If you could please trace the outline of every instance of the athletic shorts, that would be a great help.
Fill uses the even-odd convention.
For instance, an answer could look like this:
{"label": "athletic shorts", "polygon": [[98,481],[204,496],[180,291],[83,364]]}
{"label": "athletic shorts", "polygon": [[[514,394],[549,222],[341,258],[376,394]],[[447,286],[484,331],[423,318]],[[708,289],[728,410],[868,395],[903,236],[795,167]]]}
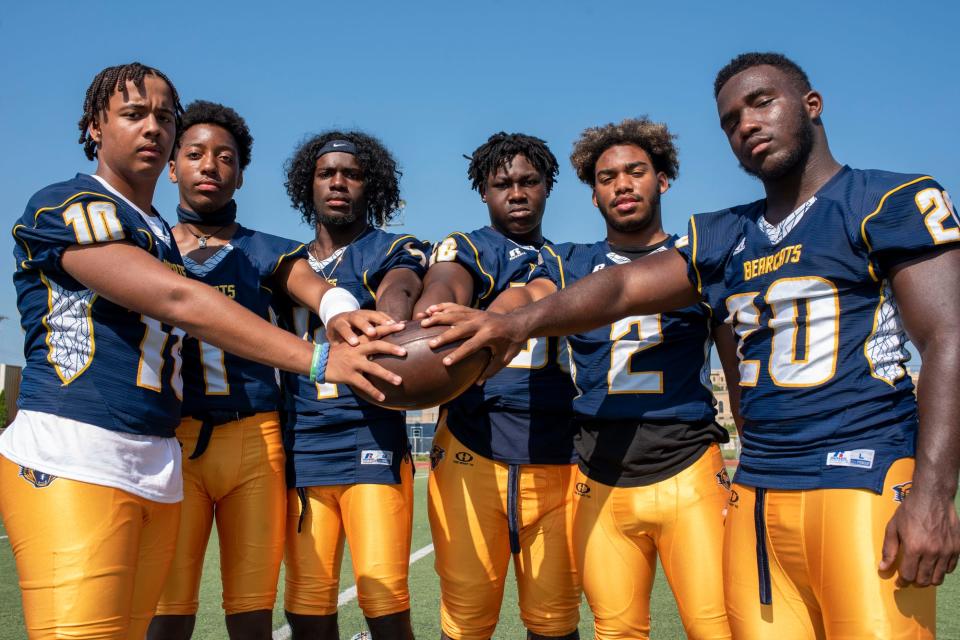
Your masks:
{"label": "athletic shorts", "polygon": [[[914,459],[899,459],[889,468],[881,495],[865,489],[765,490],[734,484],[727,516],[724,551],[725,583],[729,619],[736,638],[745,640],[806,638],[853,639],[914,639],[934,638],[936,627],[935,587],[896,587],[896,571],[882,574],[878,571],[885,527],[911,486]],[[766,582],[771,604],[761,604],[760,587]],[[758,532],[765,538],[758,546]],[[760,581],[761,573],[770,579]]]}
{"label": "athletic shorts", "polygon": [[220,568],[224,609],[227,615],[273,609],[283,549],[286,490],[284,475],[285,458],[278,414],[274,412],[265,412],[215,427],[206,450],[196,459],[188,459],[195,448],[200,429],[200,420],[184,419],[177,431],[183,452],[184,498],[174,561],[157,608],[157,615],[195,615],[198,609],[198,597],[202,566],[212,525],[216,519],[220,548]]}
{"label": "athletic shorts", "polygon": [[428,508],[436,556],[435,566],[441,582],[441,628],[454,640],[490,639],[497,624],[510,557],[514,558],[521,617],[527,629],[539,635],[562,636],[576,630],[579,620],[580,584],[574,567],[571,547],[573,515],[571,497],[576,468],[573,464],[545,465],[508,465],[483,457],[462,444],[450,432],[443,417],[434,438]]}
{"label": "athletic shorts", "polygon": [[21,467],[0,456],[0,510],[15,558],[28,637],[33,640],[75,637],[121,640],[144,638],[173,557],[181,503],[158,503],[118,489],[48,475],[39,470]]}

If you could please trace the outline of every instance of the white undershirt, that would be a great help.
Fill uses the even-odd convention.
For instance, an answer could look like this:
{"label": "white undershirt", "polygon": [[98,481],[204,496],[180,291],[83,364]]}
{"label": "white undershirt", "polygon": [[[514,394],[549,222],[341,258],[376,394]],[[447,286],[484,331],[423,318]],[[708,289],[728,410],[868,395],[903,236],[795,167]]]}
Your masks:
{"label": "white undershirt", "polygon": [[[183,499],[180,445],[175,438],[120,432],[44,412],[20,410],[15,419],[0,436],[0,455],[16,464],[67,479],[117,488],[147,499],[163,503],[176,503]],[[104,187],[138,211],[153,233],[166,244],[170,244],[170,234],[156,216],[146,214],[99,176],[93,175]]]}
{"label": "white undershirt", "polygon": [[117,488],[147,499],[163,503],[175,503],[183,499],[180,444],[173,438],[118,432],[44,412],[21,410],[11,424],[0,436],[0,455],[19,465],[68,479]]}

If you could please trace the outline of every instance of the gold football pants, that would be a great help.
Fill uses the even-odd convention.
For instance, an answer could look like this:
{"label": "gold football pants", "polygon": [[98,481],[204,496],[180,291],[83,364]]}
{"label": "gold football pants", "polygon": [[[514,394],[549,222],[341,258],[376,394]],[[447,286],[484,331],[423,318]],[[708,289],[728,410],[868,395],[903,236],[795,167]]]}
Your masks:
{"label": "gold football pants", "polygon": [[572,487],[576,466],[571,464],[547,465],[523,464],[515,474],[516,502],[511,510],[508,489],[511,466],[485,458],[461,444],[452,434],[442,418],[434,439],[434,465],[429,478],[428,511],[436,555],[435,567],[441,581],[441,627],[446,634],[456,640],[486,639],[491,637],[497,624],[511,552],[509,517],[516,515],[518,553],[513,554],[521,616],[526,628],[535,633],[548,636],[560,636],[576,630],[579,620],[580,585],[573,564],[571,544],[572,522]]}
{"label": "gold football pants", "polygon": [[[882,575],[878,572],[885,527],[908,489],[914,466],[913,459],[900,459],[889,468],[881,495],[865,489],[766,490],[760,519],[757,515],[757,489],[734,484],[727,516],[724,552],[725,580],[728,613],[735,639],[751,640],[860,639],[921,639],[935,637],[935,588],[896,588],[896,574]],[[760,603],[757,532],[764,534],[771,599],[769,606]]]}
{"label": "gold football pants", "polygon": [[0,509],[15,557],[28,637],[33,640],[73,637],[110,640],[143,640],[151,619],[174,552],[180,504],[157,503],[115,488],[36,474],[0,457]]}
{"label": "gold football pants", "polygon": [[185,418],[176,431],[183,450],[184,500],[174,560],[157,609],[157,615],[196,615],[202,566],[214,518],[219,539],[223,605],[226,615],[262,610],[272,610],[275,602],[280,565],[283,556],[284,518],[286,509],[285,458],[277,412],[265,412],[215,427],[207,450],[195,460],[188,459],[197,444],[201,421]]}
{"label": "gold football pants", "polygon": [[366,617],[374,618],[404,611],[410,608],[408,581],[409,558],[412,533],[413,487],[413,467],[408,456],[400,465],[401,484],[361,484],[308,487],[302,490],[305,506],[297,489],[288,491],[286,551],[285,610],[296,614],[320,616],[334,614],[337,610],[340,571],[345,538],[350,547],[359,605]]}
{"label": "gold football pants", "polygon": [[723,512],[729,494],[723,460],[719,448],[714,444],[693,464],[672,477],[651,485],[635,487],[614,487],[591,480],[580,472],[576,486],[574,540],[578,568],[583,578],[584,592],[595,618],[596,639],[648,639],[650,631],[650,596],[655,577],[658,554],[668,582],[674,594],[682,622],[689,638],[697,640],[730,638],[723,597],[722,560]]}

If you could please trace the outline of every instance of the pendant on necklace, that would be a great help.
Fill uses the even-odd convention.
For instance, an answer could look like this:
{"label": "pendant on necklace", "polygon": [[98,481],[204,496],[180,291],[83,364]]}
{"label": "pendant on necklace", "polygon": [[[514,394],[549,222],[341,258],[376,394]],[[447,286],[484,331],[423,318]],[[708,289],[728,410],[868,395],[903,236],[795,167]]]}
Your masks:
{"label": "pendant on necklace", "polygon": [[209,237],[210,236],[198,236],[198,244],[200,249],[204,249],[207,248],[207,241]]}

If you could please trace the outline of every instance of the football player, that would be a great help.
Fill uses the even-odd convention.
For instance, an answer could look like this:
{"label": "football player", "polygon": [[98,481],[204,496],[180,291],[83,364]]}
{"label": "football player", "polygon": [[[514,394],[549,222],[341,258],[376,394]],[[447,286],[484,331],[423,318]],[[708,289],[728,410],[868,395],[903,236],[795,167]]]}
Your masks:
{"label": "football player", "polygon": [[97,160],[97,172],[54,184],[35,193],[14,228],[16,268],[14,276],[25,339],[25,362],[16,419],[0,437],[0,510],[16,558],[28,637],[144,637],[174,553],[182,493],[180,450],[174,436],[181,409],[180,349],[184,331],[241,356],[323,379],[350,382],[377,393],[361,373],[368,372],[396,382],[398,377],[366,360],[369,353],[399,351],[380,341],[353,347],[345,343],[329,348],[310,345],[258,317],[211,287],[187,278],[170,229],[151,206],[156,180],[170,159],[182,110],[174,85],[157,69],[134,63],[103,69],[88,87],[79,126],[86,157]]}
{"label": "football player", "polygon": [[[578,395],[573,402],[579,433],[575,441],[580,460],[574,493],[574,550],[584,589],[594,615],[597,638],[649,638],[649,601],[659,556],[689,638],[730,638],[723,598],[721,573],[723,514],[730,488],[718,442],[728,441],[727,431],[716,423],[710,380],[711,309],[699,303],[668,313],[624,317],[607,326],[567,337]],[[540,262],[526,286],[509,290],[498,299],[497,310],[506,311],[537,300],[569,286],[593,272],[673,249],[679,239],[663,231],[660,200],[677,176],[679,164],[673,138],[666,126],[641,117],[585,130],[575,144],[571,159],[579,179],[592,188],[593,201],[606,223],[606,239],[592,244],[567,243],[543,247]],[[721,324],[716,333],[727,348],[725,362],[731,385],[736,385],[735,354],[730,330]]]}
{"label": "football player", "polygon": [[[203,560],[214,517],[217,521],[227,630],[231,638],[270,638],[272,630],[272,611],[282,555],[286,501],[283,449],[278,411],[280,396],[274,369],[230,354],[190,337],[183,345],[184,419],[176,431],[183,450],[184,499],[174,562],[147,637],[161,639],[189,638],[195,621]],[[232,108],[199,100],[186,107],[169,174],[179,190],[178,224],[172,230],[188,276],[209,284],[263,318],[269,320],[274,291],[293,297],[303,306],[325,316],[336,295],[350,296],[344,289],[325,296],[333,287],[308,267],[305,245],[244,227],[236,221],[237,206],[232,197],[243,181],[243,173],[250,161],[253,139],[245,122]],[[360,310],[355,315],[372,314],[377,322],[387,323],[386,315]],[[356,299],[349,299],[347,305],[357,309]]]}
{"label": "football player", "polygon": [[[441,637],[459,640],[491,638],[497,622],[511,554],[517,578],[521,616],[531,638],[578,638],[580,588],[573,562],[570,542],[572,521],[572,488],[575,474],[571,416],[573,389],[568,372],[561,369],[560,342],[552,338],[529,341],[504,370],[489,380],[483,388],[474,387],[443,407],[433,445],[428,491],[430,521],[441,585]],[[491,225],[466,233],[454,232],[435,247],[417,312],[444,300],[487,309],[504,290],[523,285],[537,262],[540,248],[549,245],[540,231],[546,203],[558,171],[557,160],[543,141],[527,134],[495,133],[472,154],[467,175],[489,211]]]}
{"label": "football player", "polygon": [[[688,246],[589,276],[576,285],[506,316],[467,319],[436,343],[477,333],[449,362],[483,345],[495,345],[500,354],[491,370],[523,346],[529,335],[577,333],[627,314],[662,312],[703,300],[736,331],[739,342],[743,451],[728,509],[724,542],[724,587],[731,630],[736,638],[931,637],[935,634],[935,588],[956,565],[960,546],[960,526],[954,504],[960,461],[960,403],[955,390],[960,381],[960,298],[928,295],[930,291],[951,291],[960,275],[960,224],[946,191],[929,175],[853,169],[835,162],[822,123],[823,100],[800,67],[780,54],[748,53],[733,59],[717,76],[715,87],[720,124],[740,165],[764,184],[765,199],[690,219]],[[906,367],[908,334],[923,357],[924,373],[916,401]]]}
{"label": "football player", "polygon": [[[373,639],[412,639],[407,581],[412,530],[412,492],[413,470],[403,413],[378,407],[359,398],[345,385],[315,383],[305,376],[291,374],[284,377],[286,421],[284,441],[288,459],[288,493],[285,610],[294,638],[338,638],[337,617],[339,574],[345,537],[349,543],[360,604]],[[329,131],[304,141],[288,163],[286,187],[293,205],[313,228],[315,237],[308,247],[309,266],[322,278],[353,293],[364,309],[376,309],[399,321],[408,320],[421,288],[427,261],[426,246],[413,236],[389,233],[381,229],[399,211],[399,170],[389,151],[374,137],[355,131]],[[323,325],[305,308],[292,305],[281,313],[282,321],[299,336],[316,343],[326,340]]]}

